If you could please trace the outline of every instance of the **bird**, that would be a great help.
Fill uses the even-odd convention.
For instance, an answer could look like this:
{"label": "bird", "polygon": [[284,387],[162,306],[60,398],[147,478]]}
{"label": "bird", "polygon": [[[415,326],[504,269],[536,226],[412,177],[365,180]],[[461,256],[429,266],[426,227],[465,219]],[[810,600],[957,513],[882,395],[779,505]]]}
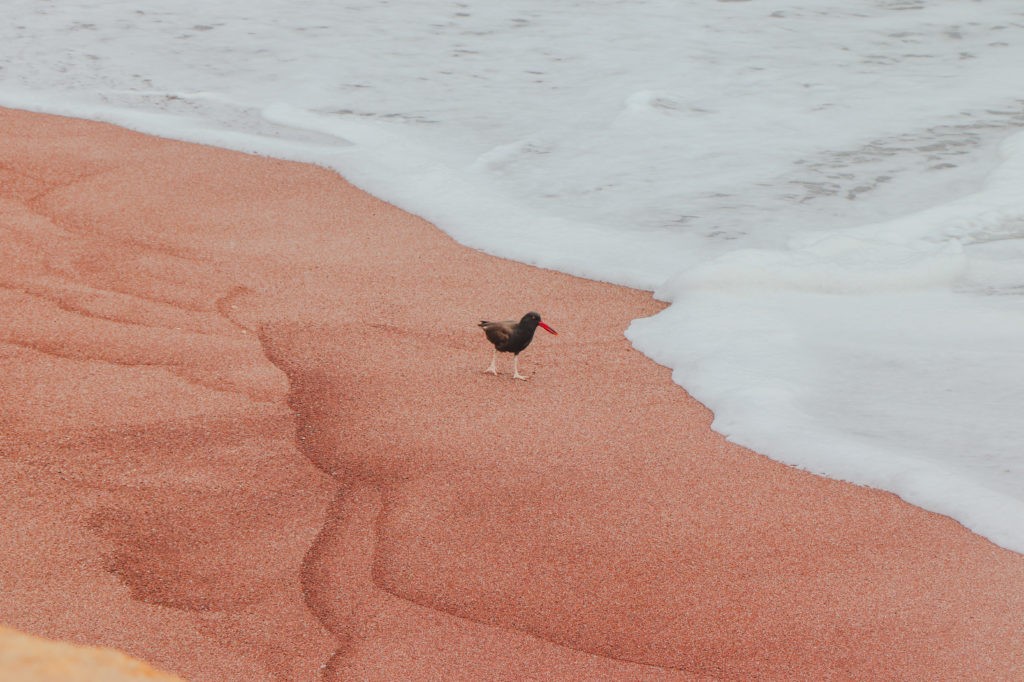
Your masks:
{"label": "bird", "polygon": [[513,379],[525,380],[527,378],[518,372],[518,354],[526,348],[531,342],[538,326],[552,334],[557,335],[556,331],[542,321],[539,314],[531,311],[525,314],[518,322],[511,320],[496,322],[482,320],[479,325],[484,331],[487,338],[494,346],[491,363],[486,372],[497,375],[496,359],[498,352],[510,352],[514,354],[513,371]]}

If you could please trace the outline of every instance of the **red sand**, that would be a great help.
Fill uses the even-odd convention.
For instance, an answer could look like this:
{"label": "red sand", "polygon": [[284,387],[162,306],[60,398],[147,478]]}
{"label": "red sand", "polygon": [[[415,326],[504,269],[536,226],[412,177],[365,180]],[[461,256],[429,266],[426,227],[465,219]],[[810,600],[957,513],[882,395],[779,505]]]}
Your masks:
{"label": "red sand", "polygon": [[[119,648],[192,680],[311,680],[414,680],[547,679],[1024,680],[1024,559],[889,494],[815,477],[735,446],[710,430],[710,414],[622,338],[628,321],[659,310],[647,294],[504,261],[461,247],[427,223],[369,196],[322,169],[142,136],[102,124],[0,110],[0,293],[6,313],[0,329],[0,481],[4,487],[0,523],[0,622],[41,635]],[[517,382],[483,373],[492,352],[475,323],[482,318],[513,317],[536,308],[561,334],[540,334],[520,360],[531,381]]]}

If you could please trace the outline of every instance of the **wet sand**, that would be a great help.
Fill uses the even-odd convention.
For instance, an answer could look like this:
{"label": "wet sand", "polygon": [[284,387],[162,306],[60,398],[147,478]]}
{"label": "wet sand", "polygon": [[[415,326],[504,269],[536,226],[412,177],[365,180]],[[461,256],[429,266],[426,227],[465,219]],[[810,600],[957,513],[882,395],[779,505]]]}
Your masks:
{"label": "wet sand", "polygon": [[[732,444],[710,430],[711,414],[623,339],[626,324],[660,309],[648,294],[508,262],[461,247],[426,222],[367,195],[327,170],[145,136],[101,124],[0,109],[0,293],[6,313],[0,329],[0,486],[0,622],[34,634],[116,648],[190,680],[851,679],[1024,679],[1024,558],[888,494],[806,474]],[[534,308],[561,334],[539,334],[519,362],[530,381],[512,381],[507,357],[498,378],[484,373],[491,354],[476,321],[517,316]]]}

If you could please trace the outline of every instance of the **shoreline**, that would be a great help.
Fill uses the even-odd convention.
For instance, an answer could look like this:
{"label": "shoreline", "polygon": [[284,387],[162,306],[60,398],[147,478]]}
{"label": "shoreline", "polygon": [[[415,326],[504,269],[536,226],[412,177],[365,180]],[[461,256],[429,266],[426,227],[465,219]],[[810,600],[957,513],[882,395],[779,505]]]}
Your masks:
{"label": "shoreline", "polygon": [[[35,634],[116,648],[194,680],[321,679],[545,678],[1006,679],[1024,670],[1024,558],[887,493],[813,476],[734,445],[710,430],[711,414],[623,338],[629,321],[661,309],[649,294],[506,261],[461,247],[431,225],[359,191],[328,170],[137,134],[106,124],[0,109],[0,204],[3,214],[3,294],[14,321],[3,333],[3,486],[9,492],[0,576],[7,586],[0,622]],[[527,383],[483,374],[491,353],[475,321],[517,315],[536,308],[561,334],[537,339],[520,359]]]}

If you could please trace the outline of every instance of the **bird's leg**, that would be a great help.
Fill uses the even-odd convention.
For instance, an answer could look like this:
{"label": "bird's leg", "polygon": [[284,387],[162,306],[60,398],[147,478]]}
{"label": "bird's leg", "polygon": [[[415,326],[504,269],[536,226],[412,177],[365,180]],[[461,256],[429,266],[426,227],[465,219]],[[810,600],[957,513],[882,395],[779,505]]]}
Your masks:
{"label": "bird's leg", "polygon": [[514,355],[513,372],[513,379],[527,380],[527,377],[520,374],[518,370],[518,354]]}
{"label": "bird's leg", "polygon": [[496,361],[497,355],[497,349],[495,349],[492,355],[492,359],[489,367],[485,371],[492,374],[497,375]]}

